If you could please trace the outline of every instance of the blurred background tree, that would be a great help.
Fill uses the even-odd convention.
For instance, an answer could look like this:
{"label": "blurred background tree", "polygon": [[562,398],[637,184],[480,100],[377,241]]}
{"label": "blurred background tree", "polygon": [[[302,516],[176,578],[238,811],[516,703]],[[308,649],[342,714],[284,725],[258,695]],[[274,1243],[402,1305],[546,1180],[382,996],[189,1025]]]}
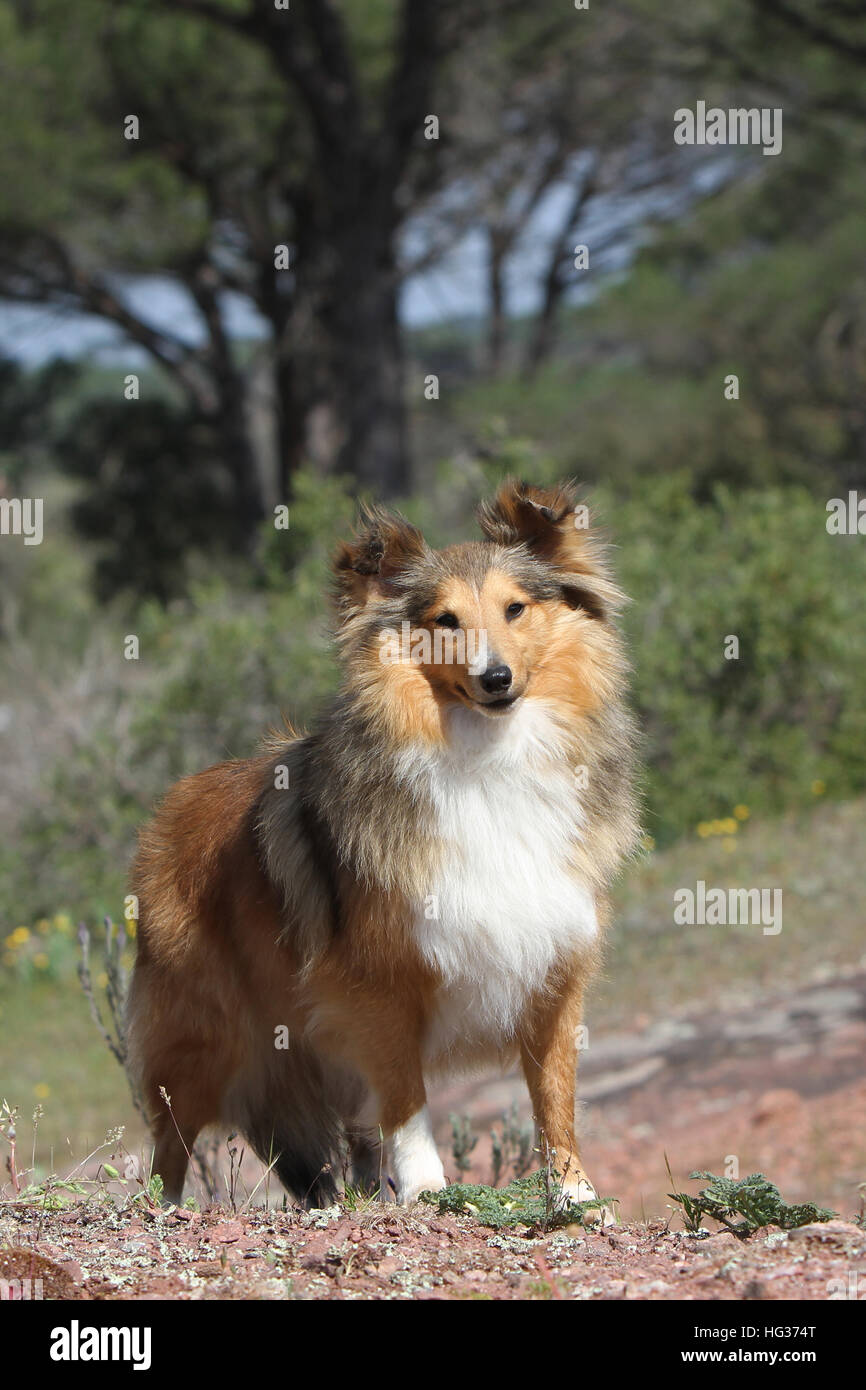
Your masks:
{"label": "blurred background tree", "polygon": [[[858,680],[865,656],[861,548],[824,530],[826,500],[866,482],[866,274],[863,262],[866,19],[846,0],[811,9],[803,0],[674,0],[661,15],[651,0],[619,0],[587,10],[484,0],[295,0],[288,11],[259,0],[0,0],[0,302],[0,486],[46,497],[47,537],[41,548],[0,547],[0,739],[7,775],[0,803],[0,863],[9,871],[1,911],[27,913],[91,903],[115,912],[135,824],[169,779],[222,756],[247,752],[280,709],[307,718],[336,680],[327,635],[327,553],[362,492],[393,497],[440,543],[472,532],[472,505],[509,470],[542,481],[574,473],[593,486],[636,602],[627,618],[648,755],[649,829],[664,843],[739,800],[770,814],[809,804],[817,784],[841,799],[866,786]],[[673,113],[696,103],[783,109],[783,149],[675,146]],[[64,325],[63,361],[34,350],[14,326],[35,305]],[[720,656],[719,629],[743,634],[744,655],[736,670]],[[115,331],[108,350],[85,349],[94,319]],[[122,660],[122,636],[142,637],[141,665]],[[273,507],[290,503],[290,529],[273,528]],[[739,377],[739,400],[724,396],[729,375]],[[575,267],[575,246],[587,245],[588,267]]]}
{"label": "blurred background tree", "polygon": [[[304,458],[388,495],[407,491],[416,482],[407,430],[406,333],[399,314],[400,286],[472,230],[484,239],[489,298],[486,367],[497,373],[507,360],[507,271],[527,258],[533,216],[553,190],[560,206],[537,251],[540,307],[525,353],[530,370],[548,356],[558,307],[569,285],[570,243],[599,193],[632,203],[631,219],[666,205],[668,215],[695,178],[695,158],[674,159],[670,136],[669,32],[638,6],[619,5],[590,25],[564,8],[530,13],[520,4],[379,1],[342,7],[329,0],[297,0],[291,10],[224,0],[84,1],[73,11],[60,0],[3,0],[4,141],[1,172],[9,195],[0,224],[0,294],[100,316],[150,356],[191,411],[214,426],[237,530],[252,544],[257,523],[275,501],[289,497],[291,476]],[[183,289],[191,308],[183,327],[156,321],[145,298],[129,293],[133,276],[166,276]],[[241,343],[230,332],[225,305],[232,294],[254,307],[262,336]],[[608,241],[617,240],[618,219],[609,217]],[[409,225],[419,252],[406,248]],[[604,269],[604,244],[592,248]]]}

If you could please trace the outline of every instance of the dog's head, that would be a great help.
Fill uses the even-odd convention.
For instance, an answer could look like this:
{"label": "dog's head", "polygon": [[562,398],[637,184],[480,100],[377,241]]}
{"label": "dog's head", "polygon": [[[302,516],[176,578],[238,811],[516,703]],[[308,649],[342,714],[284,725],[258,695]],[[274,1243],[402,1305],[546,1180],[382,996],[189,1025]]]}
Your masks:
{"label": "dog's head", "polygon": [[441,737],[444,711],[453,706],[466,706],[481,718],[506,719],[522,700],[545,699],[575,715],[588,713],[617,691],[622,664],[612,621],[624,598],[608,574],[604,549],[571,485],[545,490],[510,480],[477,513],[484,539],[433,551],[416,528],[396,513],[377,508],[366,510],[357,539],[341,546],[335,560],[340,628],[355,691],[389,701],[396,725]]}

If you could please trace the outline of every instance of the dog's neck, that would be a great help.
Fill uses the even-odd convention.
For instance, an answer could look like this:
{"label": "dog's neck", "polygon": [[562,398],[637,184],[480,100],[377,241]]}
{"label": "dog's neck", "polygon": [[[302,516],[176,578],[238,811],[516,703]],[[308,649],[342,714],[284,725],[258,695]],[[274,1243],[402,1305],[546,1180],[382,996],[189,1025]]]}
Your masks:
{"label": "dog's neck", "polygon": [[444,740],[440,743],[408,746],[397,752],[396,772],[399,782],[425,781],[441,776],[460,781],[525,781],[533,776],[548,777],[554,771],[568,768],[572,737],[548,702],[524,700],[508,712],[498,716],[490,716],[460,705],[447,711],[443,723]]}

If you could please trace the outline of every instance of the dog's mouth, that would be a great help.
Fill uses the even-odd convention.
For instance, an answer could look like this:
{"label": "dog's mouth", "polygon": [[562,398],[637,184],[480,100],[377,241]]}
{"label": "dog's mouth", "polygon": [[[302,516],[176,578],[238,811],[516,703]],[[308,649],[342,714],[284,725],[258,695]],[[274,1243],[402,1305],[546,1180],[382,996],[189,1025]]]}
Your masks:
{"label": "dog's mouth", "polygon": [[501,715],[516,706],[522,698],[522,693],[514,693],[503,697],[486,700],[473,697],[462,685],[458,685],[457,689],[463,699],[471,708],[476,709],[486,714]]}

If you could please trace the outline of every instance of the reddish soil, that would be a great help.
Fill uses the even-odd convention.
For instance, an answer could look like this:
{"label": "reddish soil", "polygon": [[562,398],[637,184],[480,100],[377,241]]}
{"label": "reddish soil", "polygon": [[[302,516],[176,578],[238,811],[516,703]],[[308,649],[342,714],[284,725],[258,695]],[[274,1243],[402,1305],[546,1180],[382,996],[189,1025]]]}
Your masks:
{"label": "reddish soil", "polygon": [[[54,1213],[18,1201],[0,1205],[0,1280],[41,1279],[44,1298],[105,1299],[720,1299],[866,1299],[866,1229],[854,1222],[866,1173],[866,974],[853,972],[735,1012],[703,1012],[592,1045],[581,1061],[585,1159],[603,1194],[618,1197],[625,1225],[604,1231],[570,1228],[539,1237],[520,1227],[497,1233],[466,1217],[441,1216],[421,1203],[408,1210],[373,1203],[355,1213],[335,1207],[322,1212],[229,1210],[151,1212],[128,1204],[120,1210],[107,1192]],[[691,1168],[767,1172],[789,1201],[811,1200],[839,1211],[842,1219],[789,1232],[763,1231],[742,1242],[727,1232],[688,1236],[667,1195],[666,1152],[678,1186],[687,1186]],[[484,1136],[523,1091],[517,1079],[457,1085],[438,1097],[436,1109],[443,1151],[450,1148],[449,1110],[466,1115]],[[490,1143],[484,1137],[474,1152],[470,1179],[490,1180]]]}
{"label": "reddish soil", "polygon": [[468,1218],[438,1217],[422,1206],[398,1212],[383,1206],[357,1217],[334,1209],[299,1215],[255,1210],[241,1217],[217,1209],[200,1214],[175,1211],[150,1217],[74,1208],[37,1221],[32,1213],[16,1210],[16,1244],[0,1253],[0,1279],[42,1277],[44,1297],[75,1299],[627,1299],[828,1299],[866,1292],[866,1231],[850,1223],[834,1222],[785,1233],[760,1232],[744,1243],[726,1232],[700,1239],[667,1229],[664,1221],[595,1233],[574,1228],[536,1239],[519,1230],[495,1234]]}
{"label": "reddish soil", "polygon": [[[860,1211],[860,1184],[866,1183],[866,972],[854,972],[780,996],[762,999],[737,1012],[706,1010],[593,1043],[581,1057],[579,1093],[583,1104],[583,1159],[601,1193],[618,1198],[624,1220],[668,1215],[670,1186],[665,1165],[666,1153],[678,1187],[696,1191],[687,1176],[694,1169],[739,1176],[761,1170],[776,1182],[787,1202],[810,1200],[850,1218]],[[491,1181],[489,1130],[515,1100],[526,1118],[529,1113],[524,1088],[514,1076],[503,1081],[457,1085],[435,1099],[437,1134],[444,1151],[450,1147],[449,1113],[468,1114],[480,1137],[467,1180]]]}

